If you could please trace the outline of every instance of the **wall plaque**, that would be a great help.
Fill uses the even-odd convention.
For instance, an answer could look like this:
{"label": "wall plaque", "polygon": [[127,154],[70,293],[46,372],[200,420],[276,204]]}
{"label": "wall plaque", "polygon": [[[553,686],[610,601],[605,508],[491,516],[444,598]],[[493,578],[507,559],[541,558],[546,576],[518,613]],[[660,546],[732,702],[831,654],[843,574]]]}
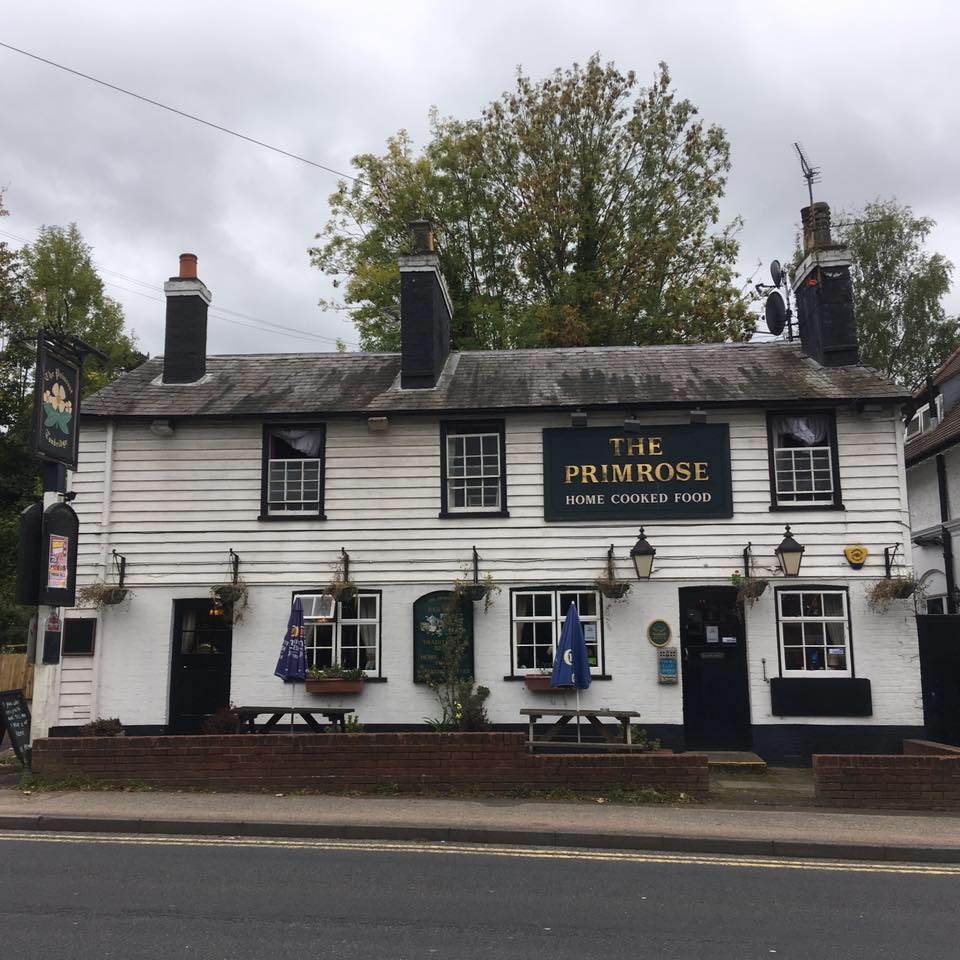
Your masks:
{"label": "wall plaque", "polygon": [[729,426],[725,424],[643,425],[627,433],[621,428],[544,428],[543,435],[544,491],[544,517],[546,521],[655,520],[732,517],[733,513],[731,480]]}
{"label": "wall plaque", "polygon": [[658,619],[651,622],[647,629],[647,635],[649,640],[654,646],[661,647],[666,645],[670,640],[672,635],[671,626],[664,620]]}

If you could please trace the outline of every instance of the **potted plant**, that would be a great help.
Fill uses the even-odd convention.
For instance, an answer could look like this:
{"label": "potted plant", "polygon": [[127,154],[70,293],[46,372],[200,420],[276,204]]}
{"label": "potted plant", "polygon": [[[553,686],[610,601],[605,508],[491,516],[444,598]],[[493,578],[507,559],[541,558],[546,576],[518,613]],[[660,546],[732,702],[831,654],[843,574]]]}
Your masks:
{"label": "potted plant", "polygon": [[232,581],[214,585],[210,589],[211,596],[215,604],[229,623],[236,624],[241,623],[248,604],[248,596],[249,590],[246,581],[239,577]]}
{"label": "potted plant", "polygon": [[304,687],[308,693],[321,695],[330,694],[356,694],[362,692],[366,673],[361,669],[346,669],[336,662],[325,668],[310,668]]}
{"label": "potted plant", "polygon": [[130,593],[129,589],[115,584],[98,581],[80,588],[77,593],[77,607],[101,609],[105,607],[120,604]]}
{"label": "potted plant", "polygon": [[524,675],[524,682],[528,690],[535,692],[552,692],[556,690],[552,685],[552,669],[548,668],[541,668],[536,671],[528,673]]}
{"label": "potted plant", "polygon": [[752,606],[768,587],[768,580],[755,577],[749,575],[743,576],[737,569],[731,577],[731,582],[737,589],[737,600],[740,605]]}
{"label": "potted plant", "polygon": [[911,575],[904,576],[893,576],[878,580],[867,592],[866,597],[867,606],[875,613],[884,614],[894,600],[910,598],[920,586],[916,578]]}

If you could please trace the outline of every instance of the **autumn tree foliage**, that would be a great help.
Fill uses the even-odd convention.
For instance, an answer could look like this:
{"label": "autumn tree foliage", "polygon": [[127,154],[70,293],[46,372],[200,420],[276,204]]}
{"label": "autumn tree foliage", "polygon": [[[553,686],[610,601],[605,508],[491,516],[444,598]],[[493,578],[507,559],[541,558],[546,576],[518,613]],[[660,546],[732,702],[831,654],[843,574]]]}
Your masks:
{"label": "autumn tree foliage", "polygon": [[432,113],[430,142],[418,152],[405,130],[389,138],[383,155],[365,154],[352,158],[357,179],[342,182],[331,198],[331,216],[310,252],[313,264],[332,277],[343,297],[320,305],[350,310],[365,350],[396,350],[399,346],[397,253],[409,250],[408,222],[425,217],[435,222],[439,257],[454,302],[453,342],[460,349],[699,342],[748,339],[755,325],[734,276],[739,221],[719,225],[719,204],[730,168],[730,147],[723,130],[700,119],[695,105],[676,94],[664,63],[649,88],[596,56],[537,82],[518,71],[515,88],[490,104],[476,120],[454,120]]}

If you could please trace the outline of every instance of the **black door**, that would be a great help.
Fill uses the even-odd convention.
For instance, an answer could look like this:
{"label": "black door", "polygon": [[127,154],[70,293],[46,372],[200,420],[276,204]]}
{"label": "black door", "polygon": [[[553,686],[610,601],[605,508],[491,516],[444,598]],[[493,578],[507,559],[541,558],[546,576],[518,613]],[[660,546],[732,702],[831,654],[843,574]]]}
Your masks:
{"label": "black door", "polygon": [[737,591],[732,587],[691,588],[679,589],[681,634],[682,684],[685,741],[687,749],[706,749],[731,750],[748,748],[751,742],[744,622],[738,614]]}
{"label": "black door", "polygon": [[922,615],[917,617],[925,734],[928,739],[960,746],[960,615]]}
{"label": "black door", "polygon": [[170,696],[170,732],[175,733],[200,733],[204,720],[218,709],[229,705],[232,638],[232,627],[213,605],[210,599],[202,600],[176,600],[174,607],[174,625]]}

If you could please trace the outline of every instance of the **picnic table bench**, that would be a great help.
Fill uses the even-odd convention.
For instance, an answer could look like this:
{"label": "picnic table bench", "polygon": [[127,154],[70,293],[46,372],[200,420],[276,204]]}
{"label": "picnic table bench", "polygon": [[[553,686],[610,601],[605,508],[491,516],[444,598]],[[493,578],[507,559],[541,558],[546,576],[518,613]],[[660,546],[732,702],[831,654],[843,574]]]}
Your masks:
{"label": "picnic table bench", "polygon": [[260,727],[262,732],[277,726],[282,717],[289,715],[292,723],[294,715],[301,717],[311,731],[322,732],[323,728],[317,719],[317,715],[322,716],[342,732],[345,731],[345,716],[354,712],[353,708],[338,708],[322,706],[243,706],[235,710],[240,720],[241,730],[250,733],[257,732],[256,718],[267,713],[271,716]]}
{"label": "picnic table bench", "polygon": [[[592,740],[587,742],[593,747],[622,750],[638,749],[632,743],[631,720],[641,717],[637,711],[624,711],[596,708],[567,709],[525,708],[519,712],[528,719],[529,731],[527,743],[528,749],[533,750],[539,745],[562,746],[575,746],[579,744],[556,740],[559,735],[569,730],[569,721],[582,717],[588,720],[590,732],[599,732],[603,739],[599,741]],[[542,718],[555,718],[554,722],[539,738],[535,736],[535,724]],[[616,723],[603,723],[603,719],[614,719]]]}

